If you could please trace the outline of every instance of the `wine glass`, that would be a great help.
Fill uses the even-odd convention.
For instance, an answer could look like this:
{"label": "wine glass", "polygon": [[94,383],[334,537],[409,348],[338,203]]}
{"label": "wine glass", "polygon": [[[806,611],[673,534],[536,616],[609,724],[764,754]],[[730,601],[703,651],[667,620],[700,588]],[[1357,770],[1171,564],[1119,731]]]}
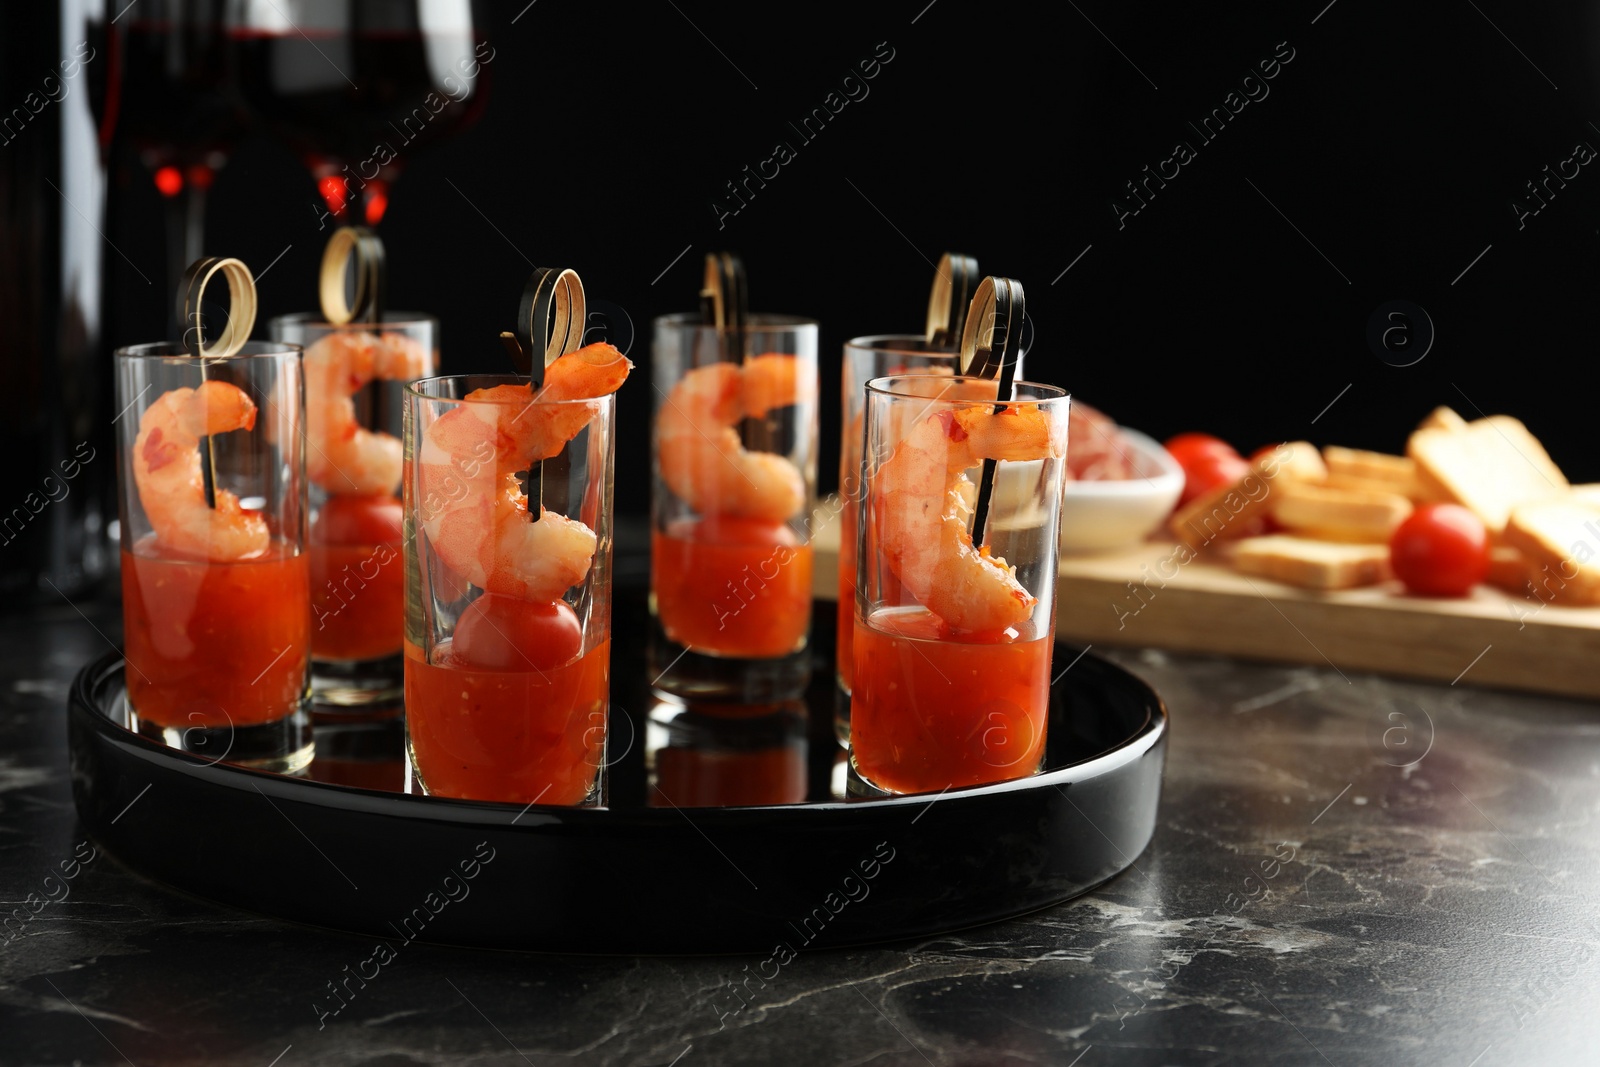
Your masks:
{"label": "wine glass", "polygon": [[206,194],[232,146],[247,128],[247,117],[234,87],[225,21],[225,0],[141,0],[111,36],[112,61],[122,69],[121,83],[108,100],[102,126],[114,125],[135,149],[165,202],[169,283],[176,284],[187,265],[202,256]]}
{"label": "wine glass", "polygon": [[469,125],[481,112],[488,88],[484,76],[495,50],[477,35],[481,23],[470,0],[235,0],[229,28],[238,55],[241,89],[252,108],[294,149],[308,167],[335,222],[377,225],[387,208],[390,187],[413,152]]}

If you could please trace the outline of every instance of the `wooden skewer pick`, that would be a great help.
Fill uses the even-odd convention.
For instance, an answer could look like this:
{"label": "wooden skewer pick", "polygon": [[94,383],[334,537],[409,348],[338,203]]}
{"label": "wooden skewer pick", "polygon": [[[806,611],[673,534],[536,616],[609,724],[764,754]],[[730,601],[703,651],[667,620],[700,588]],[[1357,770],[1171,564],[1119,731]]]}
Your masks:
{"label": "wooden skewer pick", "polygon": [[[960,367],[963,374],[997,380],[997,402],[994,408],[996,414],[1003,412],[1012,398],[1025,316],[1025,299],[1021,283],[1011,279],[990,276],[983,279],[973,296],[964,327],[960,351]],[[986,459],[983,464],[974,516],[972,543],[981,547],[985,542],[987,516],[993,493],[997,467],[994,460]]]}
{"label": "wooden skewer pick", "polygon": [[[341,227],[332,234],[324,251],[319,278],[319,297],[324,316],[329,323],[339,326],[351,322],[381,324],[386,304],[386,261],[383,241],[372,231],[362,227]],[[353,300],[346,301],[346,275],[353,260],[355,268],[355,290]]]}
{"label": "wooden skewer pick", "polygon": [[[190,357],[198,361],[203,382],[208,378],[208,361],[232,356],[243,347],[253,329],[257,304],[255,284],[252,274],[243,262],[234,258],[207,257],[196,261],[186,270],[178,291],[177,310],[183,345]],[[230,309],[224,329],[214,345],[207,344],[202,313],[203,299],[206,287],[219,271],[224,276],[230,294]],[[202,475],[207,506],[215,508],[215,447],[210,434],[203,437],[202,458]]]}
{"label": "wooden skewer pick", "polygon": [[[518,373],[530,379],[530,394],[537,394],[544,385],[544,371],[564,354],[581,347],[587,319],[586,302],[582,281],[574,270],[561,268],[535,268],[524,288],[519,305],[515,332],[501,332],[500,338]],[[528,470],[515,474],[527,495],[529,522],[538,522],[541,513],[545,464],[564,464],[564,458],[534,462]],[[535,353],[542,353],[541,359],[535,360]]]}
{"label": "wooden skewer pick", "polygon": [[730,252],[706,254],[704,280],[700,295],[702,322],[726,331],[727,350],[733,361],[742,363],[745,356],[745,333],[749,319],[747,277],[741,258]]}
{"label": "wooden skewer pick", "polygon": [[962,340],[973,290],[981,277],[977,260],[972,257],[948,252],[942,255],[935,273],[927,311],[925,339],[930,349],[955,349]]}

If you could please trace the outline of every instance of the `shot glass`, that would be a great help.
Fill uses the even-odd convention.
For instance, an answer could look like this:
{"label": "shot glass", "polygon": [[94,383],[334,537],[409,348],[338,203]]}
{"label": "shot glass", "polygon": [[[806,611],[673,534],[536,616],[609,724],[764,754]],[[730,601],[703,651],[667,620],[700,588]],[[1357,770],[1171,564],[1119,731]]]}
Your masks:
{"label": "shot glass", "polygon": [[818,324],[811,320],[781,315],[751,315],[741,332],[702,324],[695,315],[661,317],[655,321],[653,371],[655,391],[652,516],[652,606],[667,638],[700,655],[742,660],[773,659],[801,651],[808,640],[811,608],[811,513],[814,502],[818,427],[817,368]]}
{"label": "shot glass", "polygon": [[[840,503],[839,578],[835,659],[837,682],[846,699],[840,703],[835,726],[841,742],[849,742],[849,697],[852,687],[853,646],[860,502],[862,494],[862,457],[866,385],[871,379],[890,376],[930,375],[946,380],[960,373],[958,353],[932,349],[922,335],[875,335],[854,338],[844,344],[841,379],[841,434],[839,480]],[[1019,356],[1017,374],[1023,374],[1023,359]]]}
{"label": "shot glass", "polygon": [[[853,771],[872,793],[918,793],[1026,777],[1038,770],[1044,753],[1050,682],[1059,515],[1065,468],[1070,397],[1056,387],[1018,381],[1013,399],[997,405],[994,381],[956,376],[943,383],[924,375],[875,379],[866,386],[865,469],[854,621],[851,757]],[[980,545],[973,544],[985,459],[996,459]]]}
{"label": "shot glass", "polygon": [[305,482],[301,349],[293,344],[249,342],[231,356],[197,359],[178,344],[144,344],[116,351],[121,569],[129,702],[138,731],[199,756],[284,772],[298,771],[311,761],[313,746],[308,706],[311,618]]}
{"label": "shot glass", "polygon": [[438,320],[424,315],[397,312],[384,315],[382,326],[366,323],[330,324],[317,314],[280,315],[269,323],[272,339],[304,346],[308,487],[310,507],[309,546],[312,612],[312,687],[314,700],[326,710],[372,710],[377,704],[393,705],[401,695],[403,678],[404,585],[401,546],[401,440],[405,381],[435,374],[438,346]]}
{"label": "shot glass", "polygon": [[[406,387],[403,557],[405,568],[404,676],[408,762],[412,783],[431,795],[526,804],[571,805],[602,802],[610,666],[612,499],[615,398],[535,402],[525,390],[527,378],[484,375],[429,378]],[[549,454],[540,461],[518,451],[513,439],[546,441]]]}

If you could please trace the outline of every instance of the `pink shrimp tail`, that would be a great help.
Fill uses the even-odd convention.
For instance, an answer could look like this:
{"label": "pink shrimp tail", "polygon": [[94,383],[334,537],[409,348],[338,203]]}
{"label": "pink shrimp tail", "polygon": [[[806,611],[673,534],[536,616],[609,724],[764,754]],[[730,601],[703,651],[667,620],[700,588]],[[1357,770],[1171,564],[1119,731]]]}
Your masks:
{"label": "pink shrimp tail", "polygon": [[744,363],[742,381],[735,379],[742,387],[742,404],[744,414],[754,418],[763,418],[774,409],[814,400],[816,384],[813,376],[802,372],[802,364],[792,355],[769,353],[748,358]]}
{"label": "pink shrimp tail", "polygon": [[253,430],[258,408],[241,389],[229,383],[212,380],[201,384],[188,399],[183,414],[185,427],[197,437],[228,432],[236,429]]}
{"label": "pink shrimp tail", "polygon": [[547,369],[544,385],[539,394],[539,399],[593,398],[611,394],[621,388],[633,366],[623,353],[610,344],[601,342],[586,346],[564,355]]}

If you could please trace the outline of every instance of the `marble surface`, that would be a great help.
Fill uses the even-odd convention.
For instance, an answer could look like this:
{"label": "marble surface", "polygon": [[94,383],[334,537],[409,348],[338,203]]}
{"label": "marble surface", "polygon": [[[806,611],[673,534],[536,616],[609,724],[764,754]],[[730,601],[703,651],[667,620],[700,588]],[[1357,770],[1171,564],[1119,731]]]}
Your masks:
{"label": "marble surface", "polygon": [[[579,958],[445,950],[415,945],[320,1027],[314,1007],[330,981],[370,952],[366,940],[260,918],[178,894],[140,878],[85,841],[71,801],[63,712],[69,678],[119,636],[115,607],[59,603],[0,623],[0,911],[13,918],[0,933],[0,1064],[361,1064],[385,1067],[431,1064],[932,1064],[1418,1064],[1597,1063],[1600,899],[1600,708],[1580,703],[1381,679],[1329,669],[1270,667],[1152,652],[1114,654],[1163,692],[1173,713],[1172,743],[1156,839],[1128,872],[1086,897],[1019,920],[920,941],[859,950],[806,952],[739,1001],[731,990],[758,958]],[[650,907],[648,877],[640,875],[639,907]]]}

